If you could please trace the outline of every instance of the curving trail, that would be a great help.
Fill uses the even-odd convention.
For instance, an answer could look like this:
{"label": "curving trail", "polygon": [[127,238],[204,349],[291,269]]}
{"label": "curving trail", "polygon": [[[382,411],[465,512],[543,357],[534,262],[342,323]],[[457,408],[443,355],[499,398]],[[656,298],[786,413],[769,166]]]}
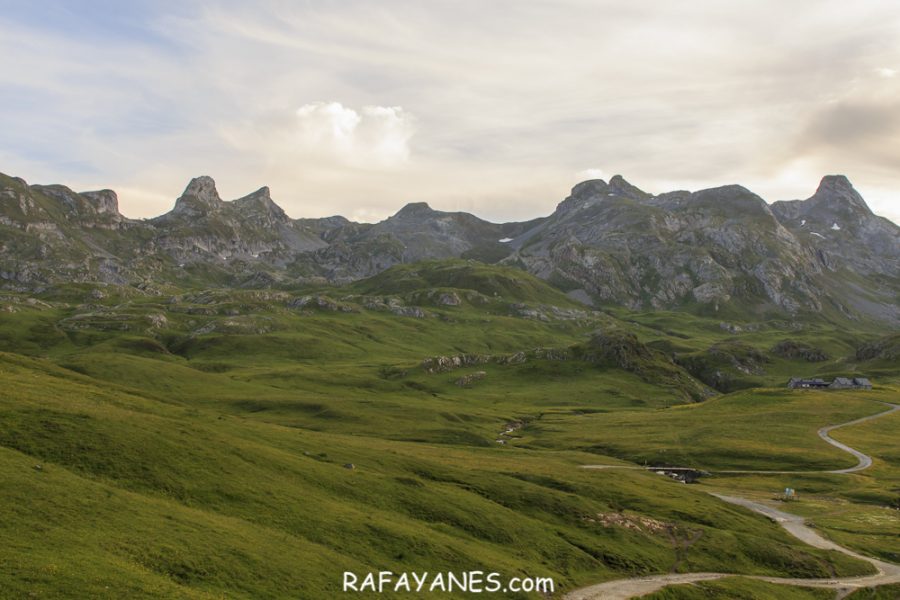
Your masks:
{"label": "curving trail", "polygon": [[841,424],[820,428],[818,431],[818,436],[828,443],[840,449],[853,455],[858,459],[858,463],[855,467],[839,470],[827,471],[830,473],[842,474],[855,472],[863,470],[872,465],[872,458],[865,454],[842,443],[831,438],[828,434],[833,430],[842,427],[854,425],[886,416],[896,411],[900,410],[900,405],[882,402],[884,405],[892,407],[884,412],[865,417]]}
{"label": "curving trail", "polygon": [[[785,512],[765,504],[738,497],[712,493],[724,501],[747,508],[771,519],[800,540],[817,548],[838,551],[871,564],[876,568],[877,574],[860,577],[817,579],[787,578],[720,573],[696,573],[659,575],[610,581],[575,590],[565,595],[564,600],[627,600],[657,591],[669,585],[686,584],[719,579],[735,575],[778,584],[831,589],[835,590],[840,598],[855,589],[900,582],[900,565],[885,562],[862,555],[828,540],[807,525],[802,517]],[[826,473],[843,474],[861,471],[873,465],[871,457],[830,437],[829,433],[835,429],[861,423],[886,416],[900,410],[900,405],[881,402],[891,408],[883,412],[844,423],[820,428],[817,433],[824,441],[856,457],[858,461],[856,466],[844,469],[825,471],[715,471],[719,473],[772,474]],[[606,465],[587,465],[582,468],[604,469],[611,468],[646,469],[641,467]]]}

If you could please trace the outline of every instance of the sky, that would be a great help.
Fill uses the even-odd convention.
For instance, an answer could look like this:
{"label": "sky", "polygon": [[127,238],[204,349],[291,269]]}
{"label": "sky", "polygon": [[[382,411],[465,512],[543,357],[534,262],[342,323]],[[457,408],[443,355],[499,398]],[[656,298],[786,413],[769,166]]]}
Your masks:
{"label": "sky", "polygon": [[875,211],[900,223],[900,4],[893,0],[692,1],[524,0],[382,0],[128,1],[0,0],[0,171],[36,183],[63,183],[77,190],[112,188],[118,192],[121,212],[130,217],[151,217],[167,211],[193,176],[212,175],[223,198],[234,200],[265,185],[292,218],[343,215],[362,222],[382,220],[409,202],[425,201],[436,209],[469,211],[492,221],[522,220],[549,214],[578,181],[619,174],[650,193],[740,183],[770,201],[810,197],[824,174],[846,174]]}

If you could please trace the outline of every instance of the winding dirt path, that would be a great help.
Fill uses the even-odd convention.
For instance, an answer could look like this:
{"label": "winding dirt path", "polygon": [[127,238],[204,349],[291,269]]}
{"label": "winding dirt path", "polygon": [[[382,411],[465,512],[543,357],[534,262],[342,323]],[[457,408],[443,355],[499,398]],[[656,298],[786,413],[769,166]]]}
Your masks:
{"label": "winding dirt path", "polygon": [[839,428],[858,424],[886,416],[892,413],[900,410],[900,405],[890,403],[882,402],[880,403],[891,407],[889,410],[841,424],[823,427],[818,430],[818,436],[828,443],[838,448],[855,456],[858,460],[858,464],[854,467],[838,470],[829,471],[829,473],[834,473],[839,474],[850,473],[864,470],[872,465],[872,458],[865,454],[842,443],[831,438],[829,434],[832,430]]}
{"label": "winding dirt path", "polygon": [[[610,581],[575,590],[564,596],[564,600],[627,600],[648,594],[670,585],[685,584],[714,580],[735,575],[778,584],[831,589],[841,598],[854,589],[896,583],[900,583],[900,565],[885,562],[862,555],[828,540],[807,525],[802,517],[785,512],[768,505],[738,497],[712,493],[721,500],[743,507],[768,517],[800,540],[817,548],[837,551],[872,564],[878,573],[870,576],[821,579],[788,578],[719,573],[697,573],[658,575]],[[843,474],[861,471],[873,465],[871,457],[830,437],[829,433],[838,428],[857,424],[886,416],[900,410],[900,405],[881,402],[891,409],[880,413],[840,424],[819,428],[818,434],[824,441],[856,457],[858,461],[856,466],[844,469],[825,471],[715,471],[719,473],[776,474],[821,473]],[[645,469],[641,467],[606,465],[587,465],[583,468],[603,469],[610,468]]]}

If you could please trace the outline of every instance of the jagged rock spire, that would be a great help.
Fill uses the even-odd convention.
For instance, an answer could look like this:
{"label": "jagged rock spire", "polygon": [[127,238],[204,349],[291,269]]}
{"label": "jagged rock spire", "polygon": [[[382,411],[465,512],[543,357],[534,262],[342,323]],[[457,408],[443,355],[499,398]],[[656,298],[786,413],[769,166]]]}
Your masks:
{"label": "jagged rock spire", "polygon": [[216,209],[221,205],[222,201],[216,188],[215,182],[210,176],[200,176],[191,180],[181,196],[177,199],[173,212],[177,214],[198,213],[203,213]]}
{"label": "jagged rock spire", "polygon": [[833,211],[847,213],[862,212],[871,216],[872,212],[862,197],[855,189],[847,177],[843,175],[826,175],[822,179],[815,193],[810,199],[812,205],[821,208],[827,208]]}

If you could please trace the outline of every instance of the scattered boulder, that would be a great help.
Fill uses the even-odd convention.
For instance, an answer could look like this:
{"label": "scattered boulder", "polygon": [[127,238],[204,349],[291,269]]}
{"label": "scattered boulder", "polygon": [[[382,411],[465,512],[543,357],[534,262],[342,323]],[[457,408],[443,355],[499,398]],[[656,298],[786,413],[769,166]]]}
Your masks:
{"label": "scattered boulder", "polygon": [[725,322],[721,322],[719,326],[722,329],[732,334],[736,334],[742,332],[743,328],[736,324]]}
{"label": "scattered boulder", "polygon": [[194,337],[211,333],[216,330],[216,322],[209,322],[204,325],[192,331],[190,335]]}
{"label": "scattered boulder", "polygon": [[542,360],[563,361],[572,359],[572,351],[568,349],[546,348],[536,348],[529,351],[520,351],[510,355],[498,355],[464,354],[452,356],[437,356],[424,359],[421,364],[426,373],[432,374],[446,372],[467,366],[486,364],[490,363],[504,365],[512,365],[523,364],[531,360]]}
{"label": "scattered boulder", "polygon": [[443,292],[437,295],[436,302],[438,305],[451,306],[457,306],[461,304],[461,300],[459,296],[456,292]]}
{"label": "scattered boulder", "polygon": [[422,366],[426,373],[432,374],[446,372],[466,366],[484,364],[490,362],[494,358],[490,355],[465,354],[448,357],[446,356],[440,356],[423,359]]}
{"label": "scattered boulder", "polygon": [[510,304],[510,315],[535,320],[546,322],[550,320],[549,316],[543,311],[537,308],[534,308],[524,304]]}
{"label": "scattered boulder", "polygon": [[733,323],[725,322],[721,322],[719,325],[720,328],[732,334],[736,334],[744,332],[753,332],[759,330],[759,326],[755,324],[743,325],[743,326]]}
{"label": "scattered boulder", "polygon": [[410,306],[394,306],[389,309],[391,313],[396,315],[417,318],[424,318],[428,315],[425,311],[418,307]]}
{"label": "scattered boulder", "polygon": [[147,315],[147,319],[150,324],[151,328],[156,328],[156,329],[165,327],[168,323],[167,318],[162,313],[153,314]]}
{"label": "scattered boulder", "polygon": [[573,308],[565,308],[553,305],[546,305],[542,304],[535,306],[522,303],[509,303],[510,316],[515,316],[523,318],[547,322],[554,319],[561,320],[580,320],[589,318],[593,315],[587,311]]}
{"label": "scattered boulder", "polygon": [[527,360],[527,356],[525,352],[521,351],[502,358],[497,361],[501,364],[505,364],[508,365],[525,363]]}
{"label": "scattered boulder", "polygon": [[316,308],[320,310],[334,312],[356,312],[351,306],[338,302],[327,296],[322,294],[308,295],[293,299],[288,302],[288,307],[293,308]]}
{"label": "scattered boulder", "polygon": [[662,521],[641,515],[631,515],[618,512],[612,512],[610,513],[599,513],[595,517],[586,517],[582,520],[593,523],[598,523],[606,528],[618,527],[644,533],[655,534],[664,534],[675,530],[677,526],[673,523]]}
{"label": "scattered boulder", "polygon": [[[566,361],[572,359],[572,350],[565,348],[561,349],[557,348],[536,348],[531,353],[535,359],[539,359],[555,361]],[[518,360],[519,352],[506,358],[505,364],[515,364],[519,362],[525,362],[524,358],[520,361]]]}
{"label": "scattered boulder", "polygon": [[347,463],[343,465],[344,468],[350,470],[355,470],[356,468],[354,464],[352,463]]}
{"label": "scattered boulder", "polygon": [[462,387],[469,387],[475,382],[483,379],[487,376],[485,371],[478,371],[473,373],[466,375],[460,378],[455,381],[455,385]]}

